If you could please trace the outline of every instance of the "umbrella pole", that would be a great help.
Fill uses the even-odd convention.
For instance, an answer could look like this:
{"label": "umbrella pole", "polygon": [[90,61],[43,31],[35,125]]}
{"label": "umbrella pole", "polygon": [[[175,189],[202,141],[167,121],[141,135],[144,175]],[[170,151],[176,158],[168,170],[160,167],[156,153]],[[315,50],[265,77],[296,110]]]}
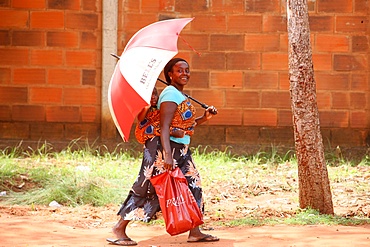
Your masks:
{"label": "umbrella pole", "polygon": [[[190,99],[199,104],[202,108],[207,109],[209,106],[207,104],[203,103],[192,97],[191,96],[184,93],[185,96]],[[159,78],[157,78],[157,80],[167,85],[168,86],[169,84],[165,81]],[[117,59],[121,59],[119,58],[121,57],[113,53],[109,54],[111,55]]]}

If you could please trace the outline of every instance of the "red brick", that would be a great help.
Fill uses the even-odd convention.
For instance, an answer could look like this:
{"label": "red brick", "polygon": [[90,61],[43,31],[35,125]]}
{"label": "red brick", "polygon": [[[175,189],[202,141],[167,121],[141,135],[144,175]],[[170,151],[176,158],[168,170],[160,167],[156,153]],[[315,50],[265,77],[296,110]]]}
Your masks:
{"label": "red brick", "polygon": [[79,122],[80,120],[80,114],[79,107],[65,106],[48,106],[46,109],[46,118],[47,122]]}
{"label": "red brick", "polygon": [[243,125],[246,126],[276,126],[277,124],[277,110],[273,109],[269,110],[261,109],[257,109],[255,110],[244,110],[243,113]]}
{"label": "red brick", "polygon": [[4,65],[8,66],[13,65],[28,65],[29,63],[29,50],[27,49],[0,49],[0,65]]}
{"label": "red brick", "polygon": [[65,19],[66,17],[65,26],[66,28],[75,29],[86,30],[84,29],[94,30],[98,29],[99,25],[98,20],[98,15],[94,13],[87,13],[89,14],[81,13],[67,13]]}
{"label": "red brick", "polygon": [[366,93],[360,92],[357,93],[353,92],[355,93],[350,93],[350,104],[352,109],[362,109],[366,108],[363,106],[367,106]]}
{"label": "red brick", "polygon": [[78,33],[74,32],[48,32],[47,35],[47,46],[54,47],[73,48],[74,48],[78,47],[79,39]]}
{"label": "red brick", "polygon": [[242,88],[243,84],[243,73],[240,71],[226,71],[224,72],[211,72],[210,82],[210,86],[213,88]]}
{"label": "red brick", "polygon": [[[121,27],[125,30],[126,34],[134,32],[136,32],[140,29],[148,25],[157,21],[157,17],[156,13],[143,14],[141,13],[125,13],[123,20],[122,18],[122,22]],[[131,35],[126,36],[131,38]],[[125,43],[129,40],[127,38],[127,40]]]}
{"label": "red brick", "polygon": [[47,140],[63,140],[64,138],[64,125],[59,123],[42,123],[32,124],[31,122],[30,127],[30,136],[31,140],[36,140],[38,141],[46,139]]}
{"label": "red brick", "polygon": [[[250,33],[254,32],[254,33],[263,31],[262,30],[262,16],[260,15],[230,15],[229,17],[228,15],[227,32],[230,33],[236,32],[239,33]],[[206,20],[205,25],[207,22]]]}
{"label": "red brick", "polygon": [[12,40],[12,44],[15,46],[44,46],[45,44],[45,36],[44,32],[36,31],[13,31]]}
{"label": "red brick", "polygon": [[290,88],[290,82],[288,72],[279,72],[279,86],[278,88],[282,90],[289,90]]}
{"label": "red brick", "polygon": [[0,7],[11,7],[10,0],[0,0]]}
{"label": "red brick", "polygon": [[61,11],[49,11],[43,12],[39,11],[41,12],[31,12],[31,28],[34,29],[38,28],[45,29],[63,29],[64,27],[64,13]]}
{"label": "red brick", "polygon": [[369,50],[369,37],[367,36],[353,36],[352,39],[352,52],[368,52]]}
{"label": "red brick", "polygon": [[243,113],[241,109],[233,109],[223,108],[218,110],[218,114],[210,119],[209,122],[210,125],[218,125],[237,126],[242,124]]}
{"label": "red brick", "polygon": [[66,52],[66,65],[71,66],[95,66],[97,54],[93,52],[81,51],[77,51],[69,50],[67,51]]}
{"label": "red brick", "polygon": [[62,88],[41,87],[40,87],[34,87],[30,88],[30,103],[42,103],[49,104],[47,103],[58,104],[56,103],[61,104],[62,102],[62,96],[63,96],[62,92]]}
{"label": "red brick", "polygon": [[13,82],[16,84],[28,84],[26,85],[35,84],[45,84],[46,82],[46,73],[45,69],[31,68],[17,68],[15,69],[14,70],[14,75]]}
{"label": "red brick", "polygon": [[31,65],[48,66],[54,66],[63,65],[63,51],[59,50],[31,50],[31,56],[30,63]]}
{"label": "red brick", "polygon": [[50,69],[48,75],[48,84],[68,85],[81,85],[81,71],[76,69]]}
{"label": "red brick", "polygon": [[28,89],[25,87],[0,87],[0,104],[4,104],[23,103],[27,103],[28,95]]}
{"label": "red brick", "polygon": [[288,54],[278,53],[263,53],[262,56],[262,69],[265,70],[288,70]]}
{"label": "red brick", "polygon": [[82,32],[81,35],[80,44],[80,48],[87,49],[97,49],[98,47],[98,38],[96,34],[89,32]]}
{"label": "red brick", "polygon": [[364,14],[368,13],[369,9],[368,4],[368,0],[355,0],[354,5],[355,13],[364,13]]}
{"label": "red brick", "polygon": [[264,16],[263,21],[263,32],[287,32],[287,18],[284,16],[276,16],[271,15],[267,16]]}
{"label": "red brick", "polygon": [[278,73],[275,72],[271,73],[266,72],[262,73],[258,72],[259,73],[248,73],[250,72],[246,73],[245,78],[244,88],[251,89],[277,89],[278,87]]}
{"label": "red brick", "polygon": [[58,0],[48,0],[48,8],[51,9],[69,10],[80,10],[80,0],[62,0],[64,1]]}
{"label": "red brick", "polygon": [[6,105],[0,105],[0,121],[11,121],[11,107]]}
{"label": "red brick", "polygon": [[[219,108],[225,105],[224,98],[224,94],[223,90],[192,90],[191,96],[200,101],[210,106],[211,105],[216,106],[214,107]],[[197,113],[197,115],[202,114],[203,114],[204,109],[202,109],[201,113]]]}
{"label": "red brick", "polygon": [[18,28],[27,28],[28,26],[28,20],[29,16],[28,11],[12,10],[0,10],[1,21],[0,22],[0,28],[13,28],[11,27]]}
{"label": "red brick", "polygon": [[89,140],[93,142],[94,141],[100,136],[100,130],[98,125],[96,124],[66,124],[65,127],[65,135],[67,139],[72,140],[80,139],[88,141]]}
{"label": "red brick", "polygon": [[348,36],[342,35],[334,35],[318,34],[316,37],[316,43],[315,41],[314,51],[323,52],[348,52],[349,50],[349,46],[350,44]]}
{"label": "red brick", "polygon": [[349,113],[346,111],[320,111],[319,116],[320,122],[320,126],[323,127],[332,127],[345,128],[349,127]]}
{"label": "red brick", "polygon": [[237,0],[227,0],[229,1],[221,0],[213,0],[211,6],[211,12],[231,13],[235,14],[236,13],[244,13],[244,5],[243,1]]}
{"label": "red brick", "polygon": [[366,69],[368,65],[366,57],[362,55],[344,55],[334,54],[334,70],[339,71],[362,71]]}
{"label": "red brick", "polygon": [[13,123],[15,122],[7,123],[1,123],[0,121],[0,138],[3,139],[13,139],[11,140],[17,139],[24,140],[29,138],[29,124],[27,123]]}
{"label": "red brick", "polygon": [[10,84],[11,82],[11,69],[9,68],[0,68],[0,84]]}
{"label": "red brick", "polygon": [[210,36],[210,50],[213,51],[238,51],[243,50],[244,44],[244,39],[243,35],[230,35],[216,34]]}
{"label": "red brick", "polygon": [[12,0],[12,7],[17,8],[34,9],[41,9],[45,8],[45,0],[34,0],[30,1],[18,0]]}
{"label": "red brick", "polygon": [[290,110],[278,110],[277,122],[277,126],[279,127],[286,126],[291,126],[293,125],[292,116],[292,111]]}
{"label": "red brick", "polygon": [[[317,1],[318,5],[318,12],[335,13],[351,13],[352,11],[352,0],[341,0],[333,1],[323,0],[319,0]],[[357,0],[353,0],[355,1]]]}
{"label": "red brick", "polygon": [[225,57],[223,53],[203,53],[201,57],[195,54],[192,58],[192,64],[191,69],[214,70],[222,70],[226,68],[225,65]]}
{"label": "red brick", "polygon": [[[188,13],[200,12],[209,10],[209,3],[207,0],[189,1],[179,0],[175,0],[175,10],[181,12],[190,12]],[[145,1],[149,1],[151,0],[147,0]]]}
{"label": "red brick", "polygon": [[92,86],[96,85],[96,78],[97,80],[96,71],[94,70],[83,70],[82,73],[82,85],[92,85]]}
{"label": "red brick", "polygon": [[290,109],[291,107],[290,93],[286,91],[278,91],[274,92],[262,92],[261,97],[261,107],[264,108],[277,108]]}
{"label": "red brick", "polygon": [[370,89],[369,84],[368,78],[366,74],[353,74],[352,76],[352,80],[351,87],[349,87],[353,90],[361,90],[361,91],[365,90],[365,91]]}
{"label": "red brick", "polygon": [[11,42],[9,41],[11,40],[10,31],[8,30],[0,30],[0,46],[6,46],[10,45]]}
{"label": "red brick", "polygon": [[[126,12],[134,12],[139,10],[140,8],[140,2],[136,0],[127,0],[122,2],[123,6],[123,11]],[[171,9],[173,12],[174,1],[176,0],[171,0],[172,9]],[[119,5],[121,5],[121,1],[119,1]]]}
{"label": "red brick", "polygon": [[225,97],[226,107],[240,108],[259,108],[260,106],[260,93],[257,91],[240,91],[242,90],[234,91],[229,90],[225,92]]}
{"label": "red brick", "polygon": [[332,16],[309,16],[309,21],[310,31],[313,32],[333,32],[334,28],[334,17]]}
{"label": "red brick", "polygon": [[286,34],[280,34],[280,51],[283,52],[288,52],[288,35]]}
{"label": "red brick", "polygon": [[348,74],[336,73],[337,74],[321,73],[316,73],[315,76],[317,90],[349,90],[350,86],[350,79]]}
{"label": "red brick", "polygon": [[332,54],[312,54],[312,57],[314,69],[316,71],[328,71],[332,70],[333,65],[332,58]]}
{"label": "red brick", "polygon": [[337,92],[333,92],[332,95],[332,108],[335,109],[348,109],[350,105],[350,95],[347,93]]}
{"label": "red brick", "polygon": [[85,107],[81,107],[81,118],[82,122],[95,122],[97,121],[97,117],[99,110],[97,107],[90,106],[92,107],[87,106]]}
{"label": "red brick", "polygon": [[280,1],[262,0],[246,0],[245,3],[246,7],[245,5],[246,12],[261,12],[259,13],[271,12],[280,13]]}
{"label": "red brick", "polygon": [[253,51],[268,52],[279,51],[280,49],[280,36],[277,34],[266,35],[256,34],[252,34],[248,35],[248,33],[245,37],[245,46],[244,50],[247,51]]}
{"label": "red brick", "polygon": [[82,9],[85,10],[93,11],[95,12],[101,9],[98,5],[99,5],[100,1],[92,0],[81,0],[82,2]]}
{"label": "red brick", "polygon": [[40,121],[40,122],[45,120],[45,111],[44,106],[26,105],[14,105],[12,109],[12,116],[13,120],[18,121]]}
{"label": "red brick", "polygon": [[64,99],[64,104],[69,105],[95,105],[99,103],[98,93],[96,89],[97,88],[65,88],[64,90],[63,101]]}
{"label": "red brick", "polygon": [[260,70],[261,66],[260,55],[256,53],[243,53],[239,52],[237,53],[230,53],[226,54],[227,64],[226,68],[229,70]]}
{"label": "red brick", "polygon": [[240,127],[236,126],[228,127],[227,125],[226,130],[226,134],[225,132],[226,137],[224,142],[232,144],[238,144],[242,143],[244,144],[249,143],[253,145],[254,145],[259,138],[260,128],[254,127],[256,128],[250,127]]}
{"label": "red brick", "polygon": [[226,32],[227,25],[226,24],[226,17],[222,15],[196,15],[194,20],[191,23],[191,30],[195,32],[206,32],[210,33],[219,32]]}
{"label": "red brick", "polygon": [[317,104],[319,109],[321,110],[326,109],[331,109],[332,104],[332,100],[331,93],[327,91],[321,92],[317,92],[316,96],[317,100]]}
{"label": "red brick", "polygon": [[208,83],[210,79],[209,78],[209,74],[208,72],[198,71],[191,71],[191,80],[189,86],[189,87],[194,88],[207,88],[209,87],[209,83]]}
{"label": "red brick", "polygon": [[187,34],[185,33],[180,35],[178,43],[178,49],[181,50],[191,50],[193,49],[199,52],[200,51],[205,50],[209,50],[209,35],[207,34]]}
{"label": "red brick", "polygon": [[160,1],[143,0],[141,2],[141,11],[145,12],[146,13],[151,12],[155,12],[155,13],[159,11],[161,6],[161,5]]}
{"label": "red brick", "polygon": [[370,123],[368,113],[365,111],[359,111],[357,112],[351,112],[350,127],[353,128],[359,128],[364,129],[368,128],[368,127]]}
{"label": "red brick", "polygon": [[367,17],[365,16],[337,16],[336,19],[336,31],[339,32],[361,32],[366,33],[368,29],[369,21]]}

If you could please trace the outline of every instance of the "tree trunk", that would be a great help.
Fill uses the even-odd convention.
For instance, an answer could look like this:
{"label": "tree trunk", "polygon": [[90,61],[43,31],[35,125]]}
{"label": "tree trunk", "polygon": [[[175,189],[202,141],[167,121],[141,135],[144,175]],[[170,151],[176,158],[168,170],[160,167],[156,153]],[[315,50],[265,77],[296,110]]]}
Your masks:
{"label": "tree trunk", "polygon": [[324,154],[324,148],[320,129],[318,108],[316,98],[316,84],[314,78],[314,74],[310,41],[310,34],[308,18],[308,9],[307,0],[287,0],[288,39],[289,43],[289,74],[291,101],[296,154],[298,162],[299,194],[299,203],[301,208],[310,208],[315,209],[324,214],[332,214],[334,213],[329,179]]}

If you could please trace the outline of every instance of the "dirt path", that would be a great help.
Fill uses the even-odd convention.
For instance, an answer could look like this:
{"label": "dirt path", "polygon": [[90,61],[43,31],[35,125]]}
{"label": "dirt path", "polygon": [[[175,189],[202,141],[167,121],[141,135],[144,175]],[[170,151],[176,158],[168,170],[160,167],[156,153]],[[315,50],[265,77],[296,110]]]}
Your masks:
{"label": "dirt path", "polygon": [[[331,246],[360,247],[370,246],[370,225],[354,227],[344,226],[285,226],[285,225],[269,227],[265,226],[261,227],[226,228],[227,227],[217,228],[208,232],[221,238],[220,242],[208,243],[186,243],[187,238],[186,234],[171,237],[162,226],[149,226],[141,224],[132,224],[128,232],[131,238],[139,242],[137,246],[155,247],[184,246],[190,246],[194,247],[201,246],[224,247],[232,246],[236,247],[255,246],[253,247],[266,246],[288,247],[299,246]],[[54,217],[50,215],[27,215],[25,216],[13,215],[0,211],[0,246],[4,246],[8,247],[13,246],[19,247],[42,246],[54,247],[79,246],[111,246],[104,240],[108,237],[112,237],[111,228],[115,222],[108,222],[94,226],[94,222],[90,220],[80,222],[76,220],[78,215],[71,216],[66,214],[62,217]]]}

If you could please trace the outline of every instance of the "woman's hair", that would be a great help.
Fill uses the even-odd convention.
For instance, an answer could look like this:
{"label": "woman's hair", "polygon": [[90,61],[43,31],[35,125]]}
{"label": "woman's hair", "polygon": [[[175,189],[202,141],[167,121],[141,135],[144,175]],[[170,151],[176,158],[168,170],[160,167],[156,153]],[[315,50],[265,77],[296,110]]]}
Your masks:
{"label": "woman's hair", "polygon": [[185,59],[179,58],[174,58],[172,59],[168,62],[164,68],[164,75],[167,83],[169,84],[171,83],[171,79],[169,75],[167,74],[170,72],[171,72],[173,67],[177,62],[182,61],[186,62],[188,65],[188,63]]}

